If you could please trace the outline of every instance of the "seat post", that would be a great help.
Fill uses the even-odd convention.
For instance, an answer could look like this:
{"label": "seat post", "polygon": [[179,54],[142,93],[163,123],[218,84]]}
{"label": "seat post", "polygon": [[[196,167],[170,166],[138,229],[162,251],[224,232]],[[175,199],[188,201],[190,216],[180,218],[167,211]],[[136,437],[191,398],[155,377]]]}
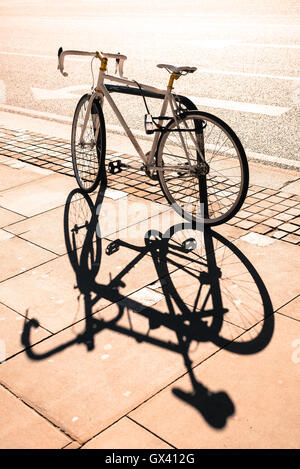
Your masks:
{"label": "seat post", "polygon": [[175,79],[176,81],[180,76],[181,75],[174,72],[170,75],[170,76],[167,88],[171,90],[173,89],[173,85]]}

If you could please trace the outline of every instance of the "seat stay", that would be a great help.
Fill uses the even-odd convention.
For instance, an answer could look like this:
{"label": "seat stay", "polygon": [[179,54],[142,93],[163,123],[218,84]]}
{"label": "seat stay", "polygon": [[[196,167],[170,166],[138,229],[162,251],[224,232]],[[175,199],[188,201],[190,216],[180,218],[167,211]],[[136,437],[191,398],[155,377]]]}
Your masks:
{"label": "seat stay", "polygon": [[182,131],[186,131],[191,133],[190,134],[191,140],[192,140],[199,155],[203,162],[204,160],[205,162],[205,158],[203,152],[204,151],[201,151],[197,141],[196,140],[192,132],[193,129],[189,129],[185,121],[183,121],[184,127],[185,125],[185,130]]}
{"label": "seat stay", "polygon": [[[175,110],[174,105],[176,106],[176,102],[174,98],[174,96],[172,100],[172,97],[170,100],[170,105],[174,118],[177,128],[179,128],[178,118],[177,117]],[[190,168],[191,166],[191,162],[187,148],[184,140],[183,137],[179,131],[179,136],[183,147],[188,161]],[[174,99],[174,103],[173,100],[173,99]]]}
{"label": "seat stay", "polygon": [[185,129],[181,129],[179,125],[181,119],[177,117],[174,106],[176,107],[177,106],[176,101],[173,95],[171,95],[170,104],[176,125],[179,130],[179,136],[183,147],[190,167],[192,166],[191,163],[188,150],[183,137],[181,134],[183,130],[183,132],[188,132],[195,146],[196,150],[199,154],[202,161],[206,161],[205,160],[203,153],[200,149],[198,143],[194,137],[194,136],[192,132],[193,129],[188,128],[188,127],[184,119],[182,121],[184,125]]}

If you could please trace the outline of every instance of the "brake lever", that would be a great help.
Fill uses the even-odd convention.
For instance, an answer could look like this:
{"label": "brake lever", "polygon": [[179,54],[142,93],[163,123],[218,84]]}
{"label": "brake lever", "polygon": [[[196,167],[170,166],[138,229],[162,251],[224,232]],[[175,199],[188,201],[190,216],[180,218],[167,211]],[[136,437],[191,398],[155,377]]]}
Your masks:
{"label": "brake lever", "polygon": [[123,66],[125,59],[117,58],[116,57],[115,74],[117,74],[118,73],[121,78],[126,78],[124,77],[123,76]]}
{"label": "brake lever", "polygon": [[115,67],[115,73],[116,75],[119,70],[120,63],[120,59],[118,58],[114,59],[116,60]]}
{"label": "brake lever", "polygon": [[61,58],[61,56],[63,52],[63,48],[61,46],[58,50],[58,64],[57,69],[61,72],[64,77],[68,76],[68,73],[66,72],[64,72],[64,57]]}
{"label": "brake lever", "polygon": [[119,59],[119,75],[122,79],[123,75],[123,70],[124,58],[123,60]]}

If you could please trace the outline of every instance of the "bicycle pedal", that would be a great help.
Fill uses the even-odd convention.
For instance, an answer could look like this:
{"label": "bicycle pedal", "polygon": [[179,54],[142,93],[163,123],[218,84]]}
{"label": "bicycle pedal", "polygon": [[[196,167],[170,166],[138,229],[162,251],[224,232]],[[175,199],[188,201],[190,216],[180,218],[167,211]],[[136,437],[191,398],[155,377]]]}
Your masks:
{"label": "bicycle pedal", "polygon": [[197,243],[195,239],[193,238],[189,238],[182,243],[182,247],[185,252],[190,252],[196,249],[197,245]]}
{"label": "bicycle pedal", "polygon": [[[183,171],[178,171],[177,173],[179,177],[182,177],[188,174],[187,173],[185,170],[185,172]],[[183,164],[188,167],[190,165],[188,164],[190,163],[186,162]]]}
{"label": "bicycle pedal", "polygon": [[106,254],[108,255],[111,255],[119,250],[119,244],[118,240],[112,242],[107,246],[106,250]]}
{"label": "bicycle pedal", "polygon": [[121,172],[123,168],[127,167],[121,162],[123,161],[120,160],[116,160],[114,161],[110,161],[108,164],[108,170],[110,174],[116,174]]}

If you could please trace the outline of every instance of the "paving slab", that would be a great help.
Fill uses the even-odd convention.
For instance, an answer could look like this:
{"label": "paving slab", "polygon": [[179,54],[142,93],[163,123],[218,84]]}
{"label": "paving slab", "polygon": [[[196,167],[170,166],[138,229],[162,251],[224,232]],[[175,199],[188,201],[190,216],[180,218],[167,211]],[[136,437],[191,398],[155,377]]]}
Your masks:
{"label": "paving slab", "polygon": [[43,213],[12,224],[6,228],[7,231],[16,235],[20,238],[33,243],[52,252],[57,255],[62,255],[67,252],[64,233],[64,217],[65,207],[62,206]]}
{"label": "paving slab", "polygon": [[300,319],[300,296],[299,296],[293,300],[286,305],[279,309],[278,312],[284,315],[295,319],[299,321]]}
{"label": "paving slab", "polygon": [[1,192],[8,189],[22,185],[31,181],[38,180],[42,178],[51,174],[48,170],[44,170],[40,168],[29,165],[25,163],[19,163],[15,160],[11,158],[11,164],[14,164],[14,167],[10,165],[4,164],[0,164],[0,190]]}
{"label": "paving slab", "polygon": [[8,156],[2,155],[1,153],[0,158],[0,164],[4,164],[8,166],[12,165],[10,164],[15,164],[17,161],[15,159]]}
{"label": "paving slab", "polygon": [[122,418],[121,420],[110,427],[81,447],[83,449],[172,449],[172,447],[157,437],[128,418]]}
{"label": "paving slab", "polygon": [[271,239],[269,243],[266,236],[262,235],[258,235],[252,238],[250,233],[238,240],[235,244],[245,255],[253,265],[260,275],[268,291],[275,311],[299,294],[299,287],[298,276],[300,265],[300,261],[298,253],[298,246],[290,244],[283,246],[283,241]]}
{"label": "paving slab", "polygon": [[0,229],[1,263],[3,267],[0,272],[0,282],[14,276],[54,258],[55,258],[55,255],[35,245],[17,237],[12,234]]}
{"label": "paving slab", "polygon": [[[70,256],[66,255],[62,256],[0,284],[0,301],[22,314],[35,319],[48,330],[56,332],[83,318],[87,314],[94,312],[113,302],[117,301],[125,296],[158,279],[158,275],[151,259],[147,256],[126,247],[121,247],[117,252],[107,253],[106,250],[110,241],[98,239],[98,243],[89,243],[83,248],[73,252]],[[87,298],[84,294],[91,295],[92,308]],[[15,239],[20,242],[28,245],[27,241]]]}
{"label": "paving slab", "polygon": [[[292,361],[292,342],[300,335],[300,327],[297,321],[276,314],[274,335],[266,348],[259,353],[246,355],[233,354],[223,349],[194,369],[195,379],[193,387],[190,378],[186,376],[177,381],[129,414],[133,419],[177,448],[268,449],[298,449],[300,436],[299,421],[300,416],[297,392],[300,382],[299,365]],[[196,393],[195,383],[199,383]]]}
{"label": "paving slab", "polygon": [[234,241],[232,240],[237,239],[246,233],[245,232],[244,230],[226,223],[225,224],[214,227],[212,227],[212,232],[214,232],[218,233],[223,237],[229,241]]}
{"label": "paving slab", "polygon": [[[0,362],[4,361],[11,357],[11,356],[24,350],[24,346],[22,343],[22,334],[23,334],[25,318],[19,314],[2,304],[0,304],[0,334],[1,352]],[[32,344],[36,343],[50,335],[49,333],[41,328],[39,328],[32,331]]]}
{"label": "paving slab", "polygon": [[18,187],[1,192],[0,199],[0,206],[7,209],[29,217],[57,207],[65,204],[69,192],[76,187],[76,182],[74,178],[58,174],[55,174],[41,178],[37,181],[30,182]]}
{"label": "paving slab", "polygon": [[[98,312],[87,322],[82,321],[36,345],[25,353],[20,354],[0,367],[0,381],[32,407],[40,409],[44,416],[61,428],[78,441],[85,442],[113,423],[185,372],[185,361],[182,355],[184,348],[179,346],[176,331],[164,325],[149,328],[149,313],[143,314],[144,306],[140,296],[134,295],[118,304],[114,304]],[[198,345],[194,343],[189,355],[190,359],[198,363],[217,351],[219,347],[207,341]],[[236,327],[236,336],[240,334],[240,330]],[[158,301],[159,297],[155,297],[154,302]],[[47,386],[40,385],[47,381]]]}
{"label": "paving slab", "polygon": [[300,196],[300,181],[299,179],[286,185],[284,188],[285,191],[291,193],[291,194],[295,194],[299,196]]}
{"label": "paving slab", "polygon": [[[105,196],[101,204],[100,210],[95,202],[97,199],[96,194],[91,197],[75,189],[66,197],[67,205],[56,208],[17,223],[10,225],[7,230],[27,240],[35,243],[60,255],[64,254],[73,247],[66,245],[65,230],[73,230],[75,226],[81,227],[80,236],[76,236],[77,240],[77,248],[81,247],[84,241],[87,230],[87,224],[94,229],[95,233],[93,237],[95,242],[97,236],[105,237],[129,225],[136,224],[139,220],[144,219],[166,209],[164,206],[146,201],[145,204],[143,200],[132,196],[116,200]],[[133,231],[136,235],[135,238],[140,234],[133,227]]]}
{"label": "paving slab", "polygon": [[1,401],[0,420],[0,449],[60,449],[72,441],[72,440],[33,410],[12,394],[0,385],[0,397]]}
{"label": "paving slab", "polygon": [[0,228],[3,228],[9,225],[19,221],[24,220],[24,218],[23,216],[11,211],[0,207]]}
{"label": "paving slab", "polygon": [[[288,171],[273,167],[271,171],[268,166],[261,165],[253,163],[249,163],[249,174],[250,176],[249,180],[250,184],[252,184],[266,188],[271,188],[275,190],[280,189],[288,183],[292,183],[299,178],[299,174],[295,171]],[[289,192],[294,193],[293,190]],[[286,187],[283,188],[286,190]]]}

